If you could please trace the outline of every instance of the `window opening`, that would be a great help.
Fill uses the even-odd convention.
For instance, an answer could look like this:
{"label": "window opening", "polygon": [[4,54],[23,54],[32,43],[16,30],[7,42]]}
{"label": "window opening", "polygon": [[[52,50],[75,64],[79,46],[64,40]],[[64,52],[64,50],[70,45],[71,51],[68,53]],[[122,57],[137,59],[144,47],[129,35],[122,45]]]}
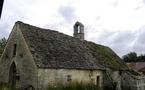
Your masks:
{"label": "window opening", "polygon": [[16,56],[16,51],[17,45],[15,43],[13,46],[13,57]]}

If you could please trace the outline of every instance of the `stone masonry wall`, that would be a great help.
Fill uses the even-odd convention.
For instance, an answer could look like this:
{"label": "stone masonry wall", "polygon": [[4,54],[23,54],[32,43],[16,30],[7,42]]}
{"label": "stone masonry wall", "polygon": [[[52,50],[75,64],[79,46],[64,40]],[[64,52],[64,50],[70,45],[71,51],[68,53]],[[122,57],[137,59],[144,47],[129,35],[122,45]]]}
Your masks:
{"label": "stone masonry wall", "polygon": [[[18,81],[17,79],[16,82],[16,87],[18,88],[22,88],[24,89],[30,86],[31,85],[35,88],[37,88],[37,66],[36,68],[35,63],[29,51],[29,48],[28,48],[26,43],[23,37],[18,25],[15,25],[11,34],[10,35],[9,39],[8,40],[8,44],[7,42],[6,48],[4,52],[0,61],[0,82],[10,83],[9,82],[9,77],[10,67],[13,62],[16,64],[16,68],[17,74],[19,77]],[[16,52],[16,56],[13,56],[13,48],[14,50],[13,46],[15,43],[17,47]]]}
{"label": "stone masonry wall", "polygon": [[79,82],[83,82],[85,83],[93,81],[91,82],[96,83],[96,77],[99,76],[100,76],[100,81],[99,86],[102,86],[102,72],[98,70],[94,70],[92,71],[88,70],[84,70],[70,69],[39,69],[38,72],[38,76],[39,88],[42,88],[39,90],[45,90],[45,87],[46,89],[48,85],[54,85],[58,83],[63,83],[63,84],[67,83],[67,76],[70,75],[72,80],[71,82],[74,82],[72,81],[77,82],[75,81]]}

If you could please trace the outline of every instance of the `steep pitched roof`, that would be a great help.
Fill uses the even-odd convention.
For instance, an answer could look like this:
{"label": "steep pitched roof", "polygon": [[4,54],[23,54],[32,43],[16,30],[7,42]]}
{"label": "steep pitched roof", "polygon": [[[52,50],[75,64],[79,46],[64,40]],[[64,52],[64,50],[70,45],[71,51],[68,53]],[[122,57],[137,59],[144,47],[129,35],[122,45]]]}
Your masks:
{"label": "steep pitched roof", "polygon": [[47,29],[43,29],[20,22],[15,23],[18,24],[25,39],[28,45],[33,56],[37,66],[40,68],[54,68],[81,69],[104,69],[105,66],[114,69],[123,69],[127,68],[126,66],[120,59],[110,48],[90,42],[83,40],[85,41],[80,41],[80,40],[75,38],[71,36],[69,36],[59,32]]}

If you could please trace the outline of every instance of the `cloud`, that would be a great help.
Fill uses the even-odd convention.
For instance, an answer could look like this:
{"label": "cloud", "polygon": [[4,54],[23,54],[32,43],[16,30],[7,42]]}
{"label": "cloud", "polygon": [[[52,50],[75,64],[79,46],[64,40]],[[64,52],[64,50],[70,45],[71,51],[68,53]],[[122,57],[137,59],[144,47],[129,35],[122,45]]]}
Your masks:
{"label": "cloud", "polygon": [[136,38],[136,34],[134,32],[128,31],[122,31],[118,32],[115,32],[111,38],[108,38],[107,42],[103,43],[106,45],[109,45],[117,54],[121,56],[133,50],[132,48],[133,46],[134,41]]}
{"label": "cloud", "polygon": [[75,12],[74,8],[71,6],[62,6],[64,7],[60,7],[58,11],[58,12],[68,23],[72,23],[74,20],[75,18],[76,20]]}
{"label": "cloud", "polygon": [[145,0],[143,0],[142,1],[145,5]]}
{"label": "cloud", "polygon": [[110,47],[112,49],[120,56],[124,55],[131,51],[133,51],[133,46],[137,36],[135,32],[127,31],[112,31],[105,29],[104,30],[96,32],[94,31],[92,35],[91,31],[87,33],[89,34],[87,38],[89,38],[89,40],[96,42],[96,43],[104,45]]}
{"label": "cloud", "polygon": [[96,19],[97,21],[101,19],[101,16],[97,16]]}
{"label": "cloud", "polygon": [[7,38],[13,26],[15,21],[19,20],[39,27],[53,29],[72,36],[73,32],[73,26],[75,22],[77,20],[83,23],[85,27],[85,39],[91,41],[111,47],[117,54],[121,56],[131,51],[135,51],[139,53],[145,53],[145,51],[144,47],[145,43],[143,39],[145,35],[145,27],[144,29],[145,20],[144,15],[145,17],[145,0],[90,0],[39,0],[17,0],[14,2],[11,0],[7,0],[4,2],[4,6],[2,15],[0,23],[0,37],[6,36]]}
{"label": "cloud", "polygon": [[140,54],[145,52],[145,39],[144,41],[145,35],[145,25],[143,26],[138,30],[136,39],[134,43],[133,50],[139,53]]}
{"label": "cloud", "polygon": [[1,32],[0,30],[0,38],[7,37],[9,34],[9,29],[8,31],[9,27],[9,24],[5,22],[3,22],[2,24],[1,22],[0,28]]}
{"label": "cloud", "polygon": [[111,4],[115,9],[118,5],[118,1],[117,0],[113,2]]}
{"label": "cloud", "polygon": [[17,3],[12,1],[8,1],[6,0],[4,3],[2,15],[0,22],[0,38],[4,37],[8,37],[12,29],[15,22],[19,20],[20,21],[25,21],[27,18],[24,13],[25,13],[25,9],[23,8],[27,8],[27,2],[25,7],[23,6],[24,2],[22,2],[18,1]]}
{"label": "cloud", "polygon": [[131,45],[131,43],[135,38],[134,32],[133,34],[131,31],[119,31],[121,32],[117,32],[112,36],[111,41],[112,43],[117,44],[123,44],[121,43],[125,44],[130,43]]}
{"label": "cloud", "polygon": [[142,26],[139,30],[133,31],[115,31],[105,30],[103,31],[93,32],[93,34],[90,33],[88,34],[92,36],[88,37],[90,40],[103,45],[109,46],[111,48],[121,57],[126,54],[130,52],[137,52],[139,54],[144,54],[145,52],[145,39],[144,41],[145,35],[145,26]]}

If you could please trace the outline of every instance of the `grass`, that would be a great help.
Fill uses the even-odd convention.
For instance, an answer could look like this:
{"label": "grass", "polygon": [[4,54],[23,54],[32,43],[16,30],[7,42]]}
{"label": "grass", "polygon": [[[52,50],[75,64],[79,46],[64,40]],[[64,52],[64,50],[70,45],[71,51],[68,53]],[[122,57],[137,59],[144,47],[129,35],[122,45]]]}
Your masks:
{"label": "grass", "polygon": [[[0,90],[12,90],[14,89],[11,89],[10,85],[7,83],[0,82]],[[20,89],[16,89],[14,90],[19,90]]]}
{"label": "grass", "polygon": [[0,90],[11,90],[8,84],[6,83],[0,83]]}
{"label": "grass", "polygon": [[64,85],[60,84],[56,84],[58,85],[56,86],[49,85],[47,90],[103,90],[101,88],[93,84],[89,84],[79,83],[72,83],[70,84]]}
{"label": "grass", "polygon": [[[72,83],[65,85],[61,84],[51,85],[48,86],[47,90],[104,90],[99,87],[93,84],[89,84],[79,83]],[[10,89],[9,85],[5,83],[0,83],[0,90],[13,90],[11,89]]]}

